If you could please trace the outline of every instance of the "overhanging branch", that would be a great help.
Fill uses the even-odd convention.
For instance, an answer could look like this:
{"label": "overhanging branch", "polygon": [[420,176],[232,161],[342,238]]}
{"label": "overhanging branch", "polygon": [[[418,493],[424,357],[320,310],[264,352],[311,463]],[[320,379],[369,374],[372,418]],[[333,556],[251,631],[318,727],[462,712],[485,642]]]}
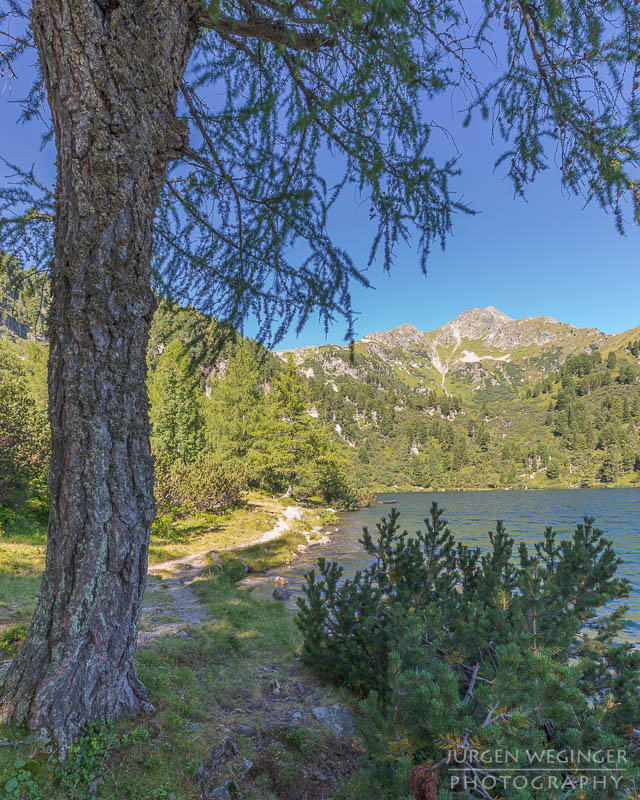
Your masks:
{"label": "overhanging branch", "polygon": [[307,32],[297,31],[289,28],[282,22],[261,17],[250,19],[241,19],[231,18],[221,14],[214,18],[204,9],[198,21],[202,28],[215,31],[222,35],[243,38],[248,38],[283,46],[289,49],[305,51],[314,51],[333,46],[335,42],[334,38],[317,32]]}

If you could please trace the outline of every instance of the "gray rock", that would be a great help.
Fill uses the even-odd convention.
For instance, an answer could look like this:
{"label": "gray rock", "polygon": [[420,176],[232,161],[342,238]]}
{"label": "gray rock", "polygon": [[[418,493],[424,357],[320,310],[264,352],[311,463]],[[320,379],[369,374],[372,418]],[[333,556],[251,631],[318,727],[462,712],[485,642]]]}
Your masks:
{"label": "gray rock", "polygon": [[232,792],[235,788],[233,779],[229,779],[217,787],[213,792],[208,795],[209,800],[230,800],[232,797]]}
{"label": "gray rock", "polygon": [[305,515],[302,509],[296,506],[290,506],[285,510],[284,515],[286,519],[291,520],[296,520],[305,521]]}
{"label": "gray rock", "polygon": [[275,600],[284,601],[288,600],[291,596],[291,592],[287,588],[283,586],[276,586],[272,594],[272,595]]}
{"label": "gray rock", "polygon": [[232,739],[225,739],[221,745],[211,751],[207,760],[207,763],[200,768],[200,774],[201,778],[205,776],[210,777],[223,763],[239,753],[238,746]]}
{"label": "gray rock", "polygon": [[338,736],[354,736],[356,732],[354,717],[348,709],[338,704],[324,707],[316,707],[312,709],[312,713],[316,720],[329,729]]}
{"label": "gray rock", "polygon": [[251,770],[254,766],[253,762],[246,758],[235,770],[240,780],[241,779],[244,778]]}
{"label": "gray rock", "polygon": [[241,735],[252,737],[257,735],[256,729],[248,725],[237,723],[239,724],[234,725],[233,730],[237,733]]}

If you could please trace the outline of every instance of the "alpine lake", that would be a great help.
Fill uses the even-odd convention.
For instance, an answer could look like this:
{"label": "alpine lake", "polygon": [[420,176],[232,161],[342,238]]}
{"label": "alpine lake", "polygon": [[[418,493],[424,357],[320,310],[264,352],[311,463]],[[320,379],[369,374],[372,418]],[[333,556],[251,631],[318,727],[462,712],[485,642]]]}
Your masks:
{"label": "alpine lake", "polygon": [[274,586],[273,579],[276,574],[288,579],[292,597],[286,604],[292,609],[296,609],[296,600],[302,593],[305,573],[315,568],[319,557],[338,562],[343,567],[345,578],[368,566],[371,560],[359,542],[365,525],[375,538],[376,523],[394,507],[399,511],[401,528],[410,532],[425,528],[424,521],[434,500],[445,510],[444,517],[456,539],[470,546],[489,547],[488,531],[494,529],[497,520],[503,520],[508,534],[515,539],[514,555],[521,541],[532,550],[536,542],[542,541],[545,527],[551,525],[556,532],[558,541],[570,538],[576,526],[586,516],[595,518],[595,526],[603,531],[606,538],[612,540],[615,552],[623,561],[618,573],[630,580],[632,592],[626,602],[629,607],[624,637],[640,647],[640,488],[618,489],[586,489],[519,491],[519,490],[407,492],[378,494],[371,505],[354,512],[339,514],[339,521],[330,532],[331,542],[310,547],[291,564],[279,567],[277,571],[251,576],[242,583],[260,594],[270,595]]}

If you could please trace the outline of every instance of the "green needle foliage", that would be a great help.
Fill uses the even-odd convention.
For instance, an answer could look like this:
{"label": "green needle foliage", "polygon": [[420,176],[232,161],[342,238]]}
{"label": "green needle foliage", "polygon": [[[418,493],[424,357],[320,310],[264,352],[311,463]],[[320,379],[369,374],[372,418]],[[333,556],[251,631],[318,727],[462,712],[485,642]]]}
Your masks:
{"label": "green needle foliage", "polygon": [[[304,599],[299,600],[298,624],[303,634],[303,657],[321,676],[365,696],[362,734],[368,753],[367,765],[350,797],[407,798],[410,767],[423,764],[439,770],[442,789],[453,788],[455,797],[556,798],[565,795],[547,781],[544,765],[529,763],[528,753],[626,749],[628,762],[604,765],[620,768],[620,782],[594,787],[584,783],[580,797],[626,797],[638,770],[624,736],[640,721],[640,652],[619,641],[626,606],[605,605],[626,598],[630,585],[616,575],[620,561],[592,518],[585,518],[570,540],[559,541],[550,527],[531,553],[523,543],[515,555],[513,542],[500,521],[490,534],[487,552],[457,543],[435,502],[423,532],[401,533],[396,510],[378,524],[376,538],[365,527],[362,543],[373,564],[343,583],[341,567],[320,559],[319,574],[308,572]],[[524,789],[504,780],[506,751],[513,754],[512,770],[533,767]],[[572,762],[561,771],[565,791],[595,764]],[[466,794],[455,781],[464,767],[469,780]]]}
{"label": "green needle foliage", "polygon": [[[390,268],[399,242],[412,240],[424,269],[430,247],[447,239],[455,212],[469,211],[460,199],[456,150],[434,142],[449,120],[433,118],[433,98],[448,94],[470,122],[475,115],[488,120],[504,151],[499,157],[519,194],[552,160],[559,165],[564,187],[613,211],[621,228],[624,216],[638,218],[640,196],[637,184],[640,69],[639,49],[640,7],[632,0],[555,0],[466,3],[393,0],[321,0],[287,3],[276,0],[216,0],[201,10],[200,33],[182,90],[179,110],[191,137],[170,168],[156,225],[155,273],[157,289],[240,327],[248,317],[258,320],[258,339],[277,342],[292,322],[299,327],[316,311],[328,326],[337,316],[347,319],[347,336],[352,335],[351,282],[369,283],[366,274],[329,234],[332,209],[344,189],[358,194],[372,219],[370,259]],[[10,179],[0,193],[0,246],[24,262],[46,269],[51,259],[54,194],[33,170],[9,164]],[[32,45],[27,7],[16,0],[1,0],[0,9],[3,66],[11,77],[13,64]],[[24,119],[45,119],[45,140],[51,137],[42,82],[38,79],[24,101]]]}
{"label": "green needle foliage", "polygon": [[151,441],[154,452],[162,455],[171,463],[178,462],[186,466],[197,458],[204,448],[205,439],[204,428],[204,421],[198,388],[198,380],[191,366],[187,352],[180,341],[176,339],[169,344],[162,354],[149,381],[149,397],[151,405],[150,418],[153,430]]}
{"label": "green needle foliage", "polygon": [[324,437],[314,419],[307,413],[310,402],[308,387],[300,378],[295,364],[292,358],[288,358],[282,370],[275,376],[272,387],[274,420],[271,433],[270,444],[274,460],[274,469],[287,486],[287,494],[292,495],[294,486],[304,466],[316,460],[323,450]]}

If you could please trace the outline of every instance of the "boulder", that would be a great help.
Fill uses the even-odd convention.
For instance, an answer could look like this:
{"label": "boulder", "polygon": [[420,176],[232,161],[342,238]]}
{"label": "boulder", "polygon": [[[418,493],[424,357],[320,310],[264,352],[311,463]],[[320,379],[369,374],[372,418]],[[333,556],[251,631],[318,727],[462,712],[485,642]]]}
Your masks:
{"label": "boulder", "polygon": [[254,765],[253,762],[247,759],[237,766],[235,771],[239,779],[243,778],[252,770]]}
{"label": "boulder", "polygon": [[220,785],[211,793],[206,796],[211,800],[230,800],[232,797],[231,791],[235,789],[234,781],[230,779]]}
{"label": "boulder", "polygon": [[283,586],[276,586],[272,594],[272,595],[275,600],[284,601],[288,600],[291,596],[291,592],[287,588]]}
{"label": "boulder", "polygon": [[233,731],[241,735],[252,737],[257,735],[256,729],[251,726],[239,723],[233,726]]}
{"label": "boulder", "polygon": [[352,713],[345,707],[338,704],[324,707],[316,707],[312,709],[312,713],[317,721],[329,729],[338,736],[354,736],[356,732],[355,722]]}
{"label": "boulder", "polygon": [[294,520],[305,521],[305,515],[302,509],[296,506],[290,506],[285,510],[284,515],[287,520]]}

